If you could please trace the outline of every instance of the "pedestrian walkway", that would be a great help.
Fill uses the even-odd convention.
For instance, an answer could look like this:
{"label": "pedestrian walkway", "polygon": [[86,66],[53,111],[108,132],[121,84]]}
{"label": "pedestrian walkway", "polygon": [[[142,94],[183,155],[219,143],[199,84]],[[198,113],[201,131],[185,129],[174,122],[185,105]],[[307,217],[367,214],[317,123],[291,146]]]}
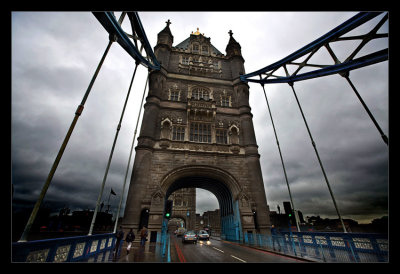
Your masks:
{"label": "pedestrian walkway", "polygon": [[160,243],[152,242],[146,242],[145,246],[140,246],[140,241],[134,241],[130,251],[128,255],[127,250],[127,244],[124,242],[121,248],[122,248],[119,257],[115,261],[119,263],[130,262],[163,262],[162,253],[162,246]]}

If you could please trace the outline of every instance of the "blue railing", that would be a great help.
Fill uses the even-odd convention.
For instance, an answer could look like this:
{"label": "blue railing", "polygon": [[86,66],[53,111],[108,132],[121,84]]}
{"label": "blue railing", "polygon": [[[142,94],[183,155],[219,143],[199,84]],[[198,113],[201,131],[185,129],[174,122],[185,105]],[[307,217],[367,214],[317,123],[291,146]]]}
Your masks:
{"label": "blue railing", "polygon": [[325,262],[388,262],[388,235],[384,234],[364,233],[347,233],[325,232],[287,232],[285,231],[274,237],[270,235],[245,233],[244,236],[244,242],[251,246],[273,250],[289,255]]}
{"label": "blue railing", "polygon": [[26,242],[18,242],[12,243],[12,262],[66,262],[89,261],[106,261],[112,259],[113,251],[116,244],[116,239],[115,234],[112,233],[87,236],[81,236],[30,241]]}

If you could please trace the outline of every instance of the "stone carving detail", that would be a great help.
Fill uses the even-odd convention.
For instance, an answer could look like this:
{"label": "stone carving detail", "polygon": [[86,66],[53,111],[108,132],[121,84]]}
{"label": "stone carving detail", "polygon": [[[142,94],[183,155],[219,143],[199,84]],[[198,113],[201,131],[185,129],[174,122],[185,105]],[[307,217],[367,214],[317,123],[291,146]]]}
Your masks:
{"label": "stone carving detail", "polygon": [[244,194],[243,193],[239,199],[241,208],[242,207],[248,207],[249,205],[249,201],[248,197]]}
{"label": "stone carving detail", "polygon": [[170,119],[168,118],[163,118],[161,124],[161,134],[160,138],[163,139],[170,139],[171,132],[172,128],[172,123]]}
{"label": "stone carving detail", "polygon": [[243,216],[243,220],[245,224],[246,222],[247,224],[252,223],[253,219],[253,217],[251,216]]}
{"label": "stone carving detail", "polygon": [[[237,123],[233,122],[232,123],[231,122],[228,130],[229,132],[230,143],[233,145],[238,145],[239,143],[239,127],[235,124]],[[235,146],[231,148],[235,150],[233,151],[237,151],[238,147]]]}
{"label": "stone carving detail", "polygon": [[152,202],[152,205],[160,205],[163,199],[163,196],[160,191],[157,191],[154,195],[153,193],[151,204]]}
{"label": "stone carving detail", "polygon": [[185,114],[181,113],[174,112],[170,111],[161,111],[160,114],[158,122],[159,121],[162,125],[166,120],[171,124],[169,125],[176,124],[184,124],[186,123]]}

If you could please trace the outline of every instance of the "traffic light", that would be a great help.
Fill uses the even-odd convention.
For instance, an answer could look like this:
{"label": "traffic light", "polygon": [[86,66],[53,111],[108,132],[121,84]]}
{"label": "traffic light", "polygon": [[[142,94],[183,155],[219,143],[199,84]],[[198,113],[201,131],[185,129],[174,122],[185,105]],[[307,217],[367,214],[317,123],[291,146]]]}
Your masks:
{"label": "traffic light", "polygon": [[172,208],[173,202],[172,200],[168,200],[166,201],[165,214],[165,218],[167,218],[167,219],[171,217],[172,212]]}

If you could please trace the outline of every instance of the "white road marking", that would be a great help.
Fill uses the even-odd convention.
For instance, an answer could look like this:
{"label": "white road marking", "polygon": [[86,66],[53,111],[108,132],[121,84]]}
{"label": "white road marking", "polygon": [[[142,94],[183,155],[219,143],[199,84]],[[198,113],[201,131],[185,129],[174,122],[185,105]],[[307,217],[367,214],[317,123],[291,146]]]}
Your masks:
{"label": "white road marking", "polygon": [[230,256],[238,260],[246,263],[247,262],[233,255]]}
{"label": "white road marking", "polygon": [[212,247],[215,249],[223,253],[224,253],[224,251],[219,249],[215,247]]}

